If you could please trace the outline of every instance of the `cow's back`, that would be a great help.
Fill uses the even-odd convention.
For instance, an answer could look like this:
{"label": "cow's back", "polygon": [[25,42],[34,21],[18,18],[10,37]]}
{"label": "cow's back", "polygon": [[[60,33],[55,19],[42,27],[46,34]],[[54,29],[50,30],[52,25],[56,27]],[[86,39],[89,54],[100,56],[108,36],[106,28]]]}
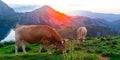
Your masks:
{"label": "cow's back", "polygon": [[78,36],[82,36],[80,37],[85,36],[86,36],[87,32],[87,31],[86,27],[79,27],[77,31]]}
{"label": "cow's back", "polygon": [[47,40],[50,40],[55,39],[55,36],[52,35],[57,33],[50,27],[46,25],[31,25],[29,26],[22,26],[17,28],[16,31],[15,31],[17,35],[15,36],[17,36],[21,39],[26,41],[30,43],[43,43],[44,40],[44,43],[49,43],[51,42]]}

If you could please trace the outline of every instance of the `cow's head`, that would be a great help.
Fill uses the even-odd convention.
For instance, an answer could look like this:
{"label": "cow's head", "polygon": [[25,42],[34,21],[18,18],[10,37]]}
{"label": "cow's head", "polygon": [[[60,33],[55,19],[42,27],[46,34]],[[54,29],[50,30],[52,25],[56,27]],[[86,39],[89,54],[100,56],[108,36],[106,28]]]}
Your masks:
{"label": "cow's head", "polygon": [[61,52],[65,51],[66,47],[66,41],[65,40],[61,40],[57,45],[57,49],[58,47],[59,51],[63,51]]}
{"label": "cow's head", "polygon": [[85,39],[84,38],[80,38],[79,40],[78,38],[79,42],[84,42]]}

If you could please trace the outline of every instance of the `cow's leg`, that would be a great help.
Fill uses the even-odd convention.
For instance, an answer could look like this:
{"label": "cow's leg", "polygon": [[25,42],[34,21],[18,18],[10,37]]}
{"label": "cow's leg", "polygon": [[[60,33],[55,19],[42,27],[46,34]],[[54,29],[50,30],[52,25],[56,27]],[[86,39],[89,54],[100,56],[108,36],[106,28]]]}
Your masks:
{"label": "cow's leg", "polygon": [[80,38],[78,38],[78,43],[80,43]]}
{"label": "cow's leg", "polygon": [[80,38],[80,42],[83,42],[83,38]]}
{"label": "cow's leg", "polygon": [[86,38],[84,36],[83,41],[84,42]]}
{"label": "cow's leg", "polygon": [[39,53],[41,53],[41,51],[43,47],[43,45],[40,45]]}
{"label": "cow's leg", "polygon": [[26,48],[25,44],[26,46],[26,42],[24,41],[22,41],[22,45],[23,53],[26,54],[27,53],[25,49]]}
{"label": "cow's leg", "polygon": [[78,43],[80,43],[80,37],[78,37]]}
{"label": "cow's leg", "polygon": [[15,41],[15,55],[18,55],[18,48],[20,44],[21,41],[18,39]]}
{"label": "cow's leg", "polygon": [[46,47],[48,54],[52,54],[50,51],[50,47],[48,46],[46,46]]}

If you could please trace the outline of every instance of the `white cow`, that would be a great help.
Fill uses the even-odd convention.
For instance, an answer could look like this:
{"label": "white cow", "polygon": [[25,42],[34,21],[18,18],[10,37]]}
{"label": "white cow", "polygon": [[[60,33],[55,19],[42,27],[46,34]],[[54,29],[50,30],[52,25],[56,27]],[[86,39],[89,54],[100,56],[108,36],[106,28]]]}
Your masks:
{"label": "white cow", "polygon": [[87,30],[86,27],[79,27],[77,30],[78,41],[81,42],[83,42],[87,34]]}

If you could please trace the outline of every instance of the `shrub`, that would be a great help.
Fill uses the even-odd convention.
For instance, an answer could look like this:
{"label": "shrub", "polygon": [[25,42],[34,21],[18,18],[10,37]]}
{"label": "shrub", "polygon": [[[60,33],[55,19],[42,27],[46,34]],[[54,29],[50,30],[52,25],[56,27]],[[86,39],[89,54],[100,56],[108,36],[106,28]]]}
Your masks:
{"label": "shrub", "polygon": [[4,44],[7,45],[11,45],[16,43],[13,41],[5,41]]}
{"label": "shrub", "polygon": [[0,47],[4,47],[4,43],[0,43]]}
{"label": "shrub", "polygon": [[105,41],[107,39],[103,38],[100,38],[101,41]]}

